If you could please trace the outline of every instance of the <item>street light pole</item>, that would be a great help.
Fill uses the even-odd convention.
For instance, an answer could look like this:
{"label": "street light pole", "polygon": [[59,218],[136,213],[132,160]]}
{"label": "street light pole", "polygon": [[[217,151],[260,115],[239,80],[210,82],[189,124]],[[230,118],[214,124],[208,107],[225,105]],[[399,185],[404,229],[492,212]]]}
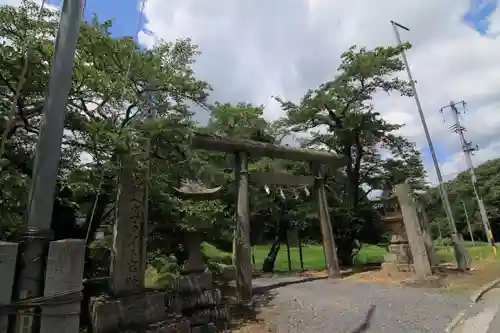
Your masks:
{"label": "street light pole", "polygon": [[[432,158],[436,173],[438,178],[440,194],[445,212],[452,231],[452,240],[456,262],[459,269],[465,270],[469,268],[469,261],[467,257],[466,251],[459,239],[457,230],[446,188],[444,183],[435,151],[422,108],[420,100],[418,96],[416,88],[404,49],[402,51],[402,60],[407,72],[408,77],[415,101],[420,117],[423,128]],[[399,28],[409,32],[410,29],[394,21],[390,21],[392,26],[399,46],[403,45],[399,32]]]}

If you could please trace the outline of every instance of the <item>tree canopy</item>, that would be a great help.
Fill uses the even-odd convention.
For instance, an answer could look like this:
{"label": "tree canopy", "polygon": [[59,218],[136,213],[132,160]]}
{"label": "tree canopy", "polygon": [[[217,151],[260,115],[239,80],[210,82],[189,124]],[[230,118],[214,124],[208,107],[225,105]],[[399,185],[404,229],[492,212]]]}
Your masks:
{"label": "tree canopy", "polygon": [[[353,46],[342,54],[337,74],[332,79],[309,91],[297,102],[278,99],[284,111],[283,119],[271,122],[264,117],[264,107],[245,101],[235,104],[222,102],[209,103],[211,84],[196,77],[192,67],[200,53],[191,40],[161,41],[148,50],[127,37],[115,38],[110,32],[113,21],[102,21],[96,16],[91,20],[82,24],[75,59],[72,87],[69,98],[52,226],[58,237],[93,235],[97,229],[111,227],[116,197],[116,182],[124,159],[133,162],[138,169],[150,165],[149,194],[150,253],[173,253],[183,232],[204,226],[206,240],[224,248],[231,246],[235,204],[231,173],[232,157],[217,153],[195,152],[189,146],[190,137],[197,131],[232,138],[242,138],[282,145],[291,138],[290,134],[308,131],[309,135],[296,145],[329,151],[345,157],[349,163],[339,170],[327,170],[328,200],[340,258],[343,264],[349,264],[357,242],[378,242],[384,235],[375,205],[370,198],[371,191],[409,179],[414,182],[425,183],[425,174],[420,155],[414,145],[396,132],[404,125],[385,121],[373,100],[374,94],[380,91],[410,96],[409,84],[396,76],[404,67],[398,57],[409,44],[402,47],[384,46],[371,49]],[[2,140],[0,179],[2,190],[0,201],[0,233],[3,239],[15,239],[23,229],[35,146],[51,62],[58,12],[44,9],[41,21],[37,19],[39,7],[28,0],[19,7],[4,6],[0,8],[0,125]],[[307,187],[270,187],[270,194],[255,186],[251,188],[252,242],[280,241],[284,230],[291,227],[297,228],[311,241],[319,241],[319,222]],[[184,179],[195,179],[211,185],[222,185],[226,190],[221,198],[213,201],[193,202],[176,197],[174,189]],[[308,174],[308,164],[251,157],[250,170],[277,171],[301,175]],[[29,64],[25,82],[17,104],[12,109],[12,101],[25,61]],[[197,124],[193,118],[195,108],[209,113],[208,124]],[[144,148],[149,141],[151,154]]]}
{"label": "tree canopy", "polygon": [[[446,183],[453,214],[457,224],[457,228],[468,240],[469,234],[466,217],[466,210],[469,217],[473,234],[476,240],[486,240],[479,210],[472,186],[470,173],[467,170],[459,174],[452,180]],[[476,167],[475,171],[477,179],[477,185],[479,193],[483,200],[492,230],[497,239],[500,237],[500,212],[499,208],[500,198],[500,178],[498,175],[500,171],[500,159],[493,159]],[[438,224],[444,237],[449,236],[450,231],[446,217],[440,201],[439,192],[438,188],[433,188],[426,193],[426,197],[433,222],[435,235],[438,236]]]}

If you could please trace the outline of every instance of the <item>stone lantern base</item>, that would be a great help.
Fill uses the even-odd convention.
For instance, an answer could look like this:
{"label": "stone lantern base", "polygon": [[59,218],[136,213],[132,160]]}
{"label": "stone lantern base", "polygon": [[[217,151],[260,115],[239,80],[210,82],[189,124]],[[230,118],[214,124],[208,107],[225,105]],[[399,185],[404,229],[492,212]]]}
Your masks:
{"label": "stone lantern base", "polygon": [[385,271],[392,272],[396,271],[401,272],[413,272],[413,262],[410,249],[408,242],[404,243],[399,243],[393,244],[392,242],[389,248],[389,252],[385,255],[384,259],[384,263],[382,265],[382,269]]}
{"label": "stone lantern base", "polygon": [[388,252],[384,258],[384,262],[382,265],[382,270],[390,272],[413,272],[413,260],[409,244],[405,230],[401,214],[393,213],[383,218],[383,222],[385,223],[392,234],[390,244],[388,248]]}

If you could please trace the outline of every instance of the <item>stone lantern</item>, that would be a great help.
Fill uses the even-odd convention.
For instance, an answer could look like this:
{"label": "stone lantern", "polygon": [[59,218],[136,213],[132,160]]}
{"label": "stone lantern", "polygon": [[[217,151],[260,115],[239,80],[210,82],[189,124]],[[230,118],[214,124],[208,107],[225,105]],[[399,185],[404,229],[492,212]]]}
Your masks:
{"label": "stone lantern", "polygon": [[387,229],[391,234],[390,244],[388,248],[388,252],[384,258],[384,262],[382,265],[383,270],[392,271],[404,271],[402,272],[412,271],[412,266],[413,260],[406,232],[402,214],[397,200],[393,194],[391,189],[385,189],[382,194],[383,208],[383,215],[381,219]]}
{"label": "stone lantern", "polygon": [[[185,273],[200,273],[204,272],[206,268],[203,259],[201,248],[201,234],[204,230],[197,230],[192,232],[188,232],[184,237],[184,245],[186,248],[188,255],[188,259],[182,269]],[[196,201],[216,200],[221,194],[222,186],[213,188],[209,188],[200,181],[192,181],[186,180],[181,183],[181,188],[174,188],[177,196],[182,199]]]}
{"label": "stone lantern", "polygon": [[[201,235],[204,230],[198,225],[195,231],[186,233],[183,237],[183,242],[188,254],[188,259],[181,269],[181,276],[173,286],[173,288],[176,293],[167,298],[167,302],[171,307],[176,308],[184,315],[189,317],[191,324],[191,332],[215,332],[215,328],[214,321],[227,320],[229,313],[227,308],[221,304],[221,291],[213,286],[213,277],[211,272],[207,269],[205,265],[201,248]],[[222,193],[222,186],[211,188],[198,181],[182,181],[180,188],[175,188],[176,195],[182,199],[196,201],[214,200],[219,198]]]}

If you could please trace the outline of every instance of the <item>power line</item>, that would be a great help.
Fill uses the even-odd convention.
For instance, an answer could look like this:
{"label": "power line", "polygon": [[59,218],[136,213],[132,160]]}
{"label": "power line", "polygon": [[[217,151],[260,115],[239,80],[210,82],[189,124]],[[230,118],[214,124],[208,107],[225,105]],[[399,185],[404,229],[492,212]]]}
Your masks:
{"label": "power line", "polygon": [[466,101],[459,102],[451,102],[447,105],[441,108],[440,112],[442,113],[445,108],[450,108],[452,112],[454,123],[450,128],[452,132],[457,133],[460,139],[463,151],[467,165],[467,169],[470,173],[472,186],[478,205],[486,238],[492,245],[494,247],[495,245],[488,218],[484,203],[477,189],[477,179],[475,173],[475,169],[472,160],[472,156],[473,152],[478,150],[478,146],[473,146],[471,141],[466,140],[465,135],[466,128],[461,124],[460,119],[461,114],[456,105],[461,105],[465,114],[466,106]]}

